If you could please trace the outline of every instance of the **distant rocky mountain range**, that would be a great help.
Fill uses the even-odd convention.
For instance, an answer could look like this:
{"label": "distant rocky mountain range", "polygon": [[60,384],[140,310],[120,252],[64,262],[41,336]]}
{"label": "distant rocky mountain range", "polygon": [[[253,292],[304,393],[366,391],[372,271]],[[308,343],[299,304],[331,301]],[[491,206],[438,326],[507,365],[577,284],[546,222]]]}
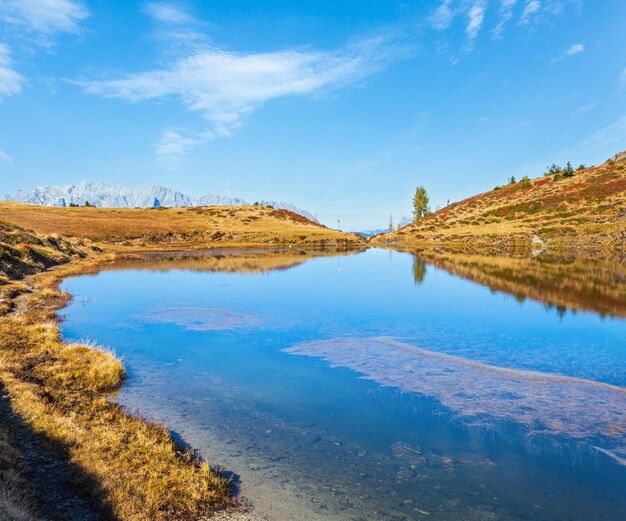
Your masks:
{"label": "distant rocky mountain range", "polygon": [[[384,229],[372,229],[355,232],[360,235],[367,238],[386,233],[390,230],[386,228]],[[414,220],[408,217],[403,217],[398,224],[401,228],[413,222]]]}
{"label": "distant rocky mountain range", "polygon": [[367,230],[364,230],[356,232],[357,234],[363,236],[361,237],[369,238],[386,232],[389,230],[383,229],[371,229]]}
{"label": "distant rocky mountain range", "polygon": [[[163,186],[154,185],[137,188],[115,185],[99,182],[84,182],[77,184],[35,186],[26,191],[19,190],[13,195],[6,195],[6,199],[11,201],[48,206],[57,206],[66,207],[72,204],[82,206],[88,203],[98,207],[177,207],[251,205],[242,198],[213,194],[208,194],[201,196],[191,196]],[[317,222],[315,215],[290,203],[282,201],[270,201],[258,200],[258,204],[292,211]]]}

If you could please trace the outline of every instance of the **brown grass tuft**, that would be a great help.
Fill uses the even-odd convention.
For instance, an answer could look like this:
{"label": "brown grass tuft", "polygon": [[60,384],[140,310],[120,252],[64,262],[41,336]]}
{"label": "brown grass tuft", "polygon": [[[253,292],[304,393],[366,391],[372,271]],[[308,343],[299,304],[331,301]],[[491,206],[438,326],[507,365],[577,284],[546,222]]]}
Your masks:
{"label": "brown grass tuft", "polygon": [[116,405],[107,400],[107,393],[121,384],[125,370],[113,354],[87,345],[67,344],[60,341],[57,327],[52,323],[29,324],[24,318],[4,318],[0,325],[0,376],[10,397],[11,407],[36,434],[40,434],[67,448],[69,459],[98,484],[85,492],[108,507],[118,519],[135,521],[177,519],[192,519],[227,501],[229,497],[229,481],[211,471],[206,463],[198,461],[193,454],[176,446],[165,427],[129,416]]}

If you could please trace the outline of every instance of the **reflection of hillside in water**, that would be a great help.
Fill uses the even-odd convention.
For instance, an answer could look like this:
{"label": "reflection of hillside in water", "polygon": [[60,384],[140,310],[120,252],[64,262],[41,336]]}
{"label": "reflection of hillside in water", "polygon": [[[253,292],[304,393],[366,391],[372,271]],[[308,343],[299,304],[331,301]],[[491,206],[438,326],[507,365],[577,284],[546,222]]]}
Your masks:
{"label": "reflection of hillside in water", "polygon": [[139,253],[119,259],[104,268],[109,271],[126,270],[130,269],[152,271],[184,270],[191,271],[245,273],[259,273],[277,270],[286,270],[297,266],[312,258],[339,256],[364,251],[356,249],[345,250],[337,249],[262,249],[258,248],[236,249],[221,248],[217,249]]}
{"label": "reflection of hillside in water", "polygon": [[523,256],[477,255],[427,250],[414,253],[415,265],[427,262],[450,273],[486,286],[493,290],[510,294],[521,301],[530,299],[544,303],[547,307],[555,307],[561,314],[567,309],[574,311],[592,311],[604,316],[626,317],[626,262],[574,257],[566,258],[543,254],[537,257]]}
{"label": "reflection of hillside in water", "polygon": [[515,422],[530,436],[557,436],[594,446],[622,465],[626,465],[626,389],[588,380],[544,373],[503,368],[418,348],[389,338],[376,337],[372,338],[341,338],[300,344],[287,349],[288,353],[318,357],[330,362],[331,366],[346,367],[363,374],[365,378],[383,385],[434,397],[467,423],[482,426],[496,425],[493,420]]}

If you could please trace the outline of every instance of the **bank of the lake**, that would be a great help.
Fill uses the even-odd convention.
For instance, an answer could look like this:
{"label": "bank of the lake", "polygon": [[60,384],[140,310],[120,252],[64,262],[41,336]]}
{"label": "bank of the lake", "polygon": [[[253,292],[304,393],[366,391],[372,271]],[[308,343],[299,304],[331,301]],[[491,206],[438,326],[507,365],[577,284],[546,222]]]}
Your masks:
{"label": "bank of the lake", "polygon": [[[245,514],[233,500],[230,481],[199,458],[190,447],[185,447],[174,441],[167,427],[129,414],[109,399],[125,381],[125,368],[112,352],[87,343],[66,343],[60,338],[55,312],[66,304],[71,296],[59,290],[59,284],[65,277],[97,272],[117,257],[149,257],[158,262],[158,250],[177,251],[183,256],[200,248],[225,246],[231,242],[239,248],[267,248],[266,241],[306,247],[306,233],[295,236],[293,230],[311,230],[324,240],[324,228],[283,212],[255,218],[267,223],[263,232],[236,237],[219,235],[217,242],[206,242],[205,233],[183,237],[141,233],[144,237],[132,245],[127,237],[95,240],[70,234],[64,237],[39,233],[0,221],[0,378],[2,386],[0,436],[0,461],[3,467],[0,483],[0,513],[10,518],[39,520],[48,518],[145,520],[194,519],[213,515],[217,511],[236,520]],[[25,215],[40,219],[42,208],[4,203],[2,209],[18,221]],[[331,254],[341,235],[331,231],[327,254]],[[241,209],[244,219],[253,218],[266,209]],[[301,262],[308,253],[294,250],[288,263]],[[77,235],[86,218],[74,212]],[[130,210],[131,218],[120,225],[129,233],[134,229]],[[276,224],[288,222],[287,229],[293,232],[282,235]]]}

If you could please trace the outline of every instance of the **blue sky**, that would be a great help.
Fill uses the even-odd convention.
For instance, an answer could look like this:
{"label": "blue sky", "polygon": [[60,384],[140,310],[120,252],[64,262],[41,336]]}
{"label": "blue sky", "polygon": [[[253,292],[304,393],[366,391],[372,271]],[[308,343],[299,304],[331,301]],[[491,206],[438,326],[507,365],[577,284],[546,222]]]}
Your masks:
{"label": "blue sky", "polygon": [[626,2],[581,0],[281,1],[262,1],[0,0],[0,194],[37,184],[61,184],[90,179],[130,185],[163,184],[191,194],[221,193],[255,199],[286,200],[317,213],[322,222],[333,225],[339,216],[346,229],[385,227],[391,213],[395,219],[410,215],[411,196],[418,183],[428,188],[433,207],[487,190],[512,175],[539,176],[552,161],[597,164],[626,147]]}

